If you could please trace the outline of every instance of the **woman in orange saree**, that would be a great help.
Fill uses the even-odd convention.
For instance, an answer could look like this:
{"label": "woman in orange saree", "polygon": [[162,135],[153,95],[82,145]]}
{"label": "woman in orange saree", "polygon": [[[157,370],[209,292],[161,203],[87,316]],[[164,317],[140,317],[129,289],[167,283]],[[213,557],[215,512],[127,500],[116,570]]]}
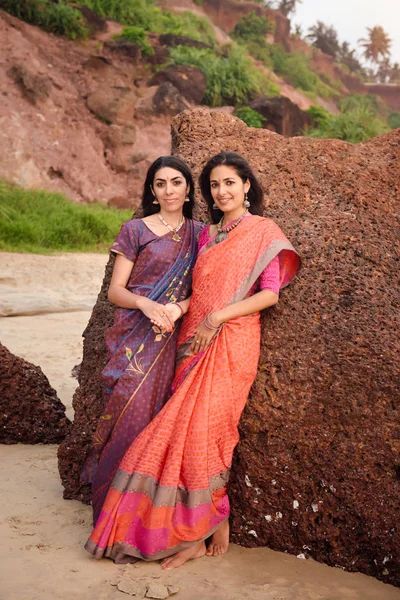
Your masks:
{"label": "woman in orange saree", "polygon": [[278,288],[288,284],[300,266],[300,259],[289,241],[274,222],[260,216],[262,209],[262,191],[245,159],[233,153],[221,153],[208,162],[200,178],[200,184],[214,221],[222,214],[221,222],[210,227],[193,272],[192,293],[189,312],[183,321],[178,341],[178,365],[174,382],[174,392],[167,404],[132,444],[123,458],[86,547],[97,559],[106,556],[119,563],[137,559],[152,560],[163,559],[164,568],[173,568],[206,553],[205,540],[213,535],[208,553],[221,555],[227,548],[229,535],[228,520],[230,509],[226,489],[234,448],[238,441],[238,423],[256,374],[260,348],[260,310],[276,304],[279,295],[270,289],[259,289],[260,280],[273,261],[277,266]]}

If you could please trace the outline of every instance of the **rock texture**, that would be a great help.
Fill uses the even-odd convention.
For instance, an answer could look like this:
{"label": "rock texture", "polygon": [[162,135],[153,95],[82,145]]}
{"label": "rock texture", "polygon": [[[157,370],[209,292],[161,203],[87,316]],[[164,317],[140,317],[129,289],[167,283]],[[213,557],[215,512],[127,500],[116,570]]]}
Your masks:
{"label": "rock texture", "polygon": [[65,408],[57,396],[56,391],[51,387],[47,378],[40,368],[12,354],[5,346],[0,343],[0,443],[7,444],[24,443],[28,444],[45,443],[59,443],[64,439],[70,427],[70,422],[65,415]]}
{"label": "rock texture", "polygon": [[204,74],[199,68],[188,65],[172,65],[157,72],[150,81],[148,85],[158,85],[167,82],[172,83],[187,100],[196,104],[200,104],[205,94],[207,82]]}
{"label": "rock texture", "polygon": [[[320,561],[373,575],[389,583],[400,584],[399,561],[399,459],[398,426],[400,361],[399,350],[399,302],[398,273],[400,256],[399,203],[400,130],[358,146],[338,141],[286,138],[265,130],[247,128],[243,122],[222,112],[200,109],[182,112],[172,122],[173,149],[191,165],[196,177],[207,158],[222,150],[234,150],[246,156],[259,176],[266,194],[266,213],[277,221],[303,256],[303,268],[297,280],[281,294],[281,302],[263,316],[263,334],[259,372],[241,422],[241,439],[236,452],[230,487],[232,506],[232,540],[246,546],[265,545],[295,554],[304,553]],[[78,418],[71,437],[61,445],[61,472],[67,497],[88,499],[79,486],[77,479],[90,430],[101,411],[101,392],[97,377],[104,361],[103,328],[113,317],[105,299],[107,277],[85,336],[84,358],[75,403]],[[198,203],[195,217],[208,219],[203,205]]]}
{"label": "rock texture", "polygon": [[[72,41],[51,35],[19,20],[0,10],[0,86],[1,90],[0,115],[2,143],[0,147],[0,177],[27,188],[40,188],[64,193],[68,198],[77,201],[109,201],[116,197],[125,199],[123,204],[133,206],[139,202],[144,174],[152,161],[160,155],[170,153],[169,115],[157,115],[151,103],[149,109],[149,118],[135,115],[135,104],[143,99],[142,87],[152,75],[140,59],[140,49],[134,45],[125,45],[109,39],[123,27],[110,21],[98,23],[97,30],[107,29],[97,35],[106,43],[99,46],[98,40],[89,40],[84,44],[77,44]],[[130,143],[128,134],[120,137],[121,142],[117,147],[118,137],[110,128],[115,125],[123,126],[132,131],[139,126],[140,134]]]}
{"label": "rock texture", "polygon": [[311,125],[313,121],[307,113],[300,109],[298,105],[294,103],[287,97],[281,95],[273,98],[265,97],[260,97],[250,103],[250,107],[264,116],[266,120],[264,126],[266,128],[282,135],[286,137],[290,137],[300,135],[303,129],[307,126]]}
{"label": "rock texture", "polygon": [[90,320],[83,334],[84,342],[84,352],[83,361],[78,371],[78,387],[73,397],[74,420],[69,434],[58,449],[58,466],[64,490],[64,499],[77,499],[87,503],[90,501],[90,486],[80,483],[80,472],[91,442],[91,437],[103,409],[102,385],[100,379],[100,375],[106,360],[106,350],[104,340],[104,330],[113,323],[114,309],[107,299],[107,291],[115,258],[111,258],[106,268],[103,286],[93,310]]}

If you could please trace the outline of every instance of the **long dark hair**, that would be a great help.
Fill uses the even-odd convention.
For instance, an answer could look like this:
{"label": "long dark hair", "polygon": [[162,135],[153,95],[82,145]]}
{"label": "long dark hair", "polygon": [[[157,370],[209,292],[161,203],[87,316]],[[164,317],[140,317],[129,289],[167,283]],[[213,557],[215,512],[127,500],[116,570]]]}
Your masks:
{"label": "long dark hair", "polygon": [[250,188],[247,195],[250,203],[249,212],[255,215],[263,216],[263,191],[260,184],[248,163],[243,157],[234,152],[222,152],[211,158],[204,167],[199,178],[199,182],[202,194],[207,204],[211,219],[213,223],[217,223],[222,217],[223,213],[221,210],[213,208],[214,201],[212,196],[210,184],[210,173],[216,166],[225,165],[234,169],[243,182],[250,181]]}
{"label": "long dark hair", "polygon": [[145,217],[159,212],[160,208],[158,204],[153,204],[154,196],[152,190],[154,179],[157,172],[164,167],[170,167],[180,172],[186,180],[186,184],[190,187],[187,197],[189,198],[189,202],[185,202],[183,206],[183,215],[187,218],[191,219],[194,205],[194,181],[190,169],[184,161],[175,156],[161,156],[152,163],[147,172],[142,195],[142,203],[141,203],[143,215]]}

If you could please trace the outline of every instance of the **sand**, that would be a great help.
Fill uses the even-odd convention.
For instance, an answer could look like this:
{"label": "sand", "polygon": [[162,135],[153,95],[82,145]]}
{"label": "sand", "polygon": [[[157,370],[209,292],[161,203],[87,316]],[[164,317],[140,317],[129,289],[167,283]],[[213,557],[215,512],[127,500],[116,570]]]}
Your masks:
{"label": "sand", "polygon": [[[75,501],[63,501],[56,460],[57,447],[53,445],[19,445],[0,446],[0,473],[1,489],[0,520],[0,565],[0,600],[94,600],[123,599],[132,597],[117,587],[136,593],[135,598],[143,598],[146,588],[155,593],[169,585],[178,590],[172,597],[178,600],[343,600],[400,600],[400,590],[361,574],[352,573],[264,548],[246,549],[231,545],[228,554],[222,557],[208,557],[188,563],[179,569],[169,572],[162,571],[158,563],[141,563],[118,567],[108,560],[96,561],[84,551],[83,546],[91,529],[91,508]],[[82,332],[86,325],[101,282],[107,257],[93,254],[70,254],[50,257],[0,253],[0,315],[11,314],[16,316],[0,316],[0,339],[11,351],[41,367],[67,408],[68,415],[72,417],[71,400],[77,382],[71,375],[71,369],[80,361],[82,353]]]}

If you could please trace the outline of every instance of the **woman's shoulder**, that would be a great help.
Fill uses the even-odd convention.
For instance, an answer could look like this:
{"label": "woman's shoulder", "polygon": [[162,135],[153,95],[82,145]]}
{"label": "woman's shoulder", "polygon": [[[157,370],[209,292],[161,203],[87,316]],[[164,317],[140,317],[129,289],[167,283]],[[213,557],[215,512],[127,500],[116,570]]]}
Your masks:
{"label": "woman's shoulder", "polygon": [[140,228],[143,224],[142,219],[133,217],[122,224],[122,228],[123,228],[127,231],[134,231]]}
{"label": "woman's shoulder", "polygon": [[197,221],[193,219],[190,221],[192,221],[194,228],[194,229],[196,236],[199,236],[202,232],[207,226],[206,224],[200,221]]}

